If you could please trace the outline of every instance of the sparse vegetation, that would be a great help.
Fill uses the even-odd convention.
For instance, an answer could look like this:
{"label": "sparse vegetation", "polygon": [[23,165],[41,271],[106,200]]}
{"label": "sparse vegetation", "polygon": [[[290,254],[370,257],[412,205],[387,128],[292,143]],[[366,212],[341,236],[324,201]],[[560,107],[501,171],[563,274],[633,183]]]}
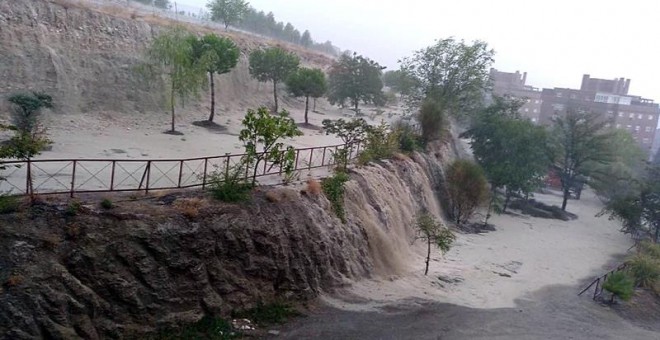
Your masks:
{"label": "sparse vegetation", "polygon": [[363,148],[358,157],[358,163],[363,165],[375,160],[386,159],[393,157],[394,153],[399,152],[399,132],[396,130],[391,131],[388,125],[383,122],[378,126],[370,127],[367,131],[366,137],[363,143]]}
{"label": "sparse vegetation", "polygon": [[477,163],[466,160],[457,160],[451,164],[447,171],[446,177],[449,200],[449,213],[456,223],[459,224],[467,222],[475,212],[478,207],[486,200],[488,191],[487,182],[482,170]]}
{"label": "sparse vegetation", "polygon": [[113,201],[108,198],[104,198],[101,202],[100,204],[101,208],[102,208],[107,210],[115,208],[114,207]]}
{"label": "sparse vegetation", "polygon": [[12,195],[0,194],[0,214],[7,214],[15,212],[19,210],[21,202],[19,197]]}
{"label": "sparse vegetation", "polygon": [[321,183],[320,183],[316,180],[312,179],[308,179],[310,180],[307,180],[305,192],[310,195],[318,195],[322,192],[322,188]]}
{"label": "sparse vegetation", "polygon": [[309,124],[308,118],[309,104],[309,99],[310,97],[315,99],[323,96],[327,89],[327,84],[325,75],[321,69],[300,68],[289,76],[286,80],[286,84],[290,94],[296,97],[305,97],[305,111],[304,118],[305,124]]}
{"label": "sparse vegetation", "polygon": [[82,207],[81,201],[73,200],[68,203],[68,204],[64,212],[66,216],[74,216],[78,215]]}
{"label": "sparse vegetation", "polygon": [[408,154],[422,149],[424,145],[422,137],[414,127],[409,123],[402,120],[393,123],[392,130],[396,132],[398,137],[398,149],[403,152]]}
{"label": "sparse vegetation", "polygon": [[344,105],[347,99],[355,111],[356,116],[360,114],[359,107],[360,102],[368,103],[381,104],[386,100],[383,92],[382,71],[384,68],[376,62],[372,60],[356,54],[350,55],[343,54],[333,65],[329,72],[328,93],[327,97],[330,103]]}
{"label": "sparse vegetation", "polygon": [[251,190],[253,189],[253,185],[245,180],[245,165],[241,163],[241,165],[221,170],[217,169],[210,174],[209,177],[210,190],[213,197],[218,200],[225,202],[239,202],[249,200]]}
{"label": "sparse vegetation", "polygon": [[233,330],[229,321],[220,318],[216,318],[209,316],[205,316],[197,322],[191,325],[185,326],[181,328],[168,330],[164,330],[153,336],[147,337],[147,339],[156,340],[196,340],[200,339],[219,340],[242,339],[240,332]]}
{"label": "sparse vegetation", "polygon": [[285,303],[277,302],[266,304],[259,302],[256,307],[242,311],[236,311],[232,313],[232,317],[237,318],[244,318],[252,321],[261,326],[265,326],[284,323],[284,322],[293,317],[300,315],[301,314],[290,305]]}
{"label": "sparse vegetation", "polygon": [[371,128],[369,124],[362,118],[356,118],[346,122],[344,119],[332,120],[327,119],[322,121],[323,128],[326,134],[327,135],[331,134],[335,135],[341,139],[345,146],[344,148],[338,150],[332,153],[336,164],[339,170],[345,171],[348,165],[349,157],[356,144],[364,139],[367,133]]}
{"label": "sparse vegetation", "polygon": [[322,179],[321,185],[324,193],[330,202],[337,217],[345,224],[346,220],[344,205],[344,184],[351,178],[345,172],[339,171],[332,176]]}
{"label": "sparse vegetation", "polygon": [[427,252],[425,272],[426,276],[428,272],[431,254],[431,246],[434,245],[438,247],[443,254],[450,250],[451,247],[456,238],[452,231],[447,228],[440,222],[436,220],[434,216],[428,213],[420,213],[417,217],[414,223],[417,234],[416,239],[424,240],[427,244]]}
{"label": "sparse vegetation", "polygon": [[442,106],[432,99],[426,99],[420,108],[418,117],[422,131],[421,141],[425,144],[442,138],[448,125]]}
{"label": "sparse vegetation", "polygon": [[224,24],[226,30],[231,25],[239,23],[243,20],[249,9],[249,3],[243,0],[210,0],[206,7],[211,11],[211,20],[216,21],[220,21]]}
{"label": "sparse vegetation", "polygon": [[273,47],[262,50],[256,50],[251,53],[249,59],[249,71],[251,76],[261,82],[273,82],[274,109],[273,112],[278,112],[278,106],[277,85],[281,82],[285,80],[294,72],[299,68],[300,60],[296,54],[288,52],[278,47]]}
{"label": "sparse vegetation", "polygon": [[603,285],[603,288],[612,294],[610,302],[613,303],[615,297],[625,301],[629,300],[634,294],[634,282],[632,278],[626,273],[622,271],[617,272],[609,276]]}
{"label": "sparse vegetation", "polygon": [[173,204],[174,209],[181,214],[189,219],[194,219],[198,217],[201,209],[205,206],[206,202],[200,198],[184,198],[180,199],[177,199]]}

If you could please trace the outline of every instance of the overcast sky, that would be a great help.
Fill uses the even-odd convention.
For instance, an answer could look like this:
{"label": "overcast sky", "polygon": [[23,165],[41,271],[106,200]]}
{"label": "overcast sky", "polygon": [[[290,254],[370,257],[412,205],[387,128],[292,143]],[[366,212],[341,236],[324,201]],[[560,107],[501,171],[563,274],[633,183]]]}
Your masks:
{"label": "overcast sky", "polygon": [[[582,76],[585,72],[593,77],[610,79],[624,77],[632,79],[630,93],[660,101],[660,73],[658,67],[660,56],[660,1],[650,0],[602,1],[556,0],[550,1],[516,0],[470,0],[450,1],[416,0],[395,1],[391,0],[250,0],[251,5],[260,10],[273,11],[278,21],[290,22],[302,32],[308,28],[316,41],[331,41],[340,48],[356,51],[369,57],[392,69],[397,69],[397,61],[415,50],[432,44],[435,39],[453,36],[460,39],[471,40],[478,39],[486,41],[496,52],[494,66],[501,71],[528,71],[528,84],[538,87],[564,87],[579,88]],[[177,2],[203,7],[207,0],[177,0]]]}

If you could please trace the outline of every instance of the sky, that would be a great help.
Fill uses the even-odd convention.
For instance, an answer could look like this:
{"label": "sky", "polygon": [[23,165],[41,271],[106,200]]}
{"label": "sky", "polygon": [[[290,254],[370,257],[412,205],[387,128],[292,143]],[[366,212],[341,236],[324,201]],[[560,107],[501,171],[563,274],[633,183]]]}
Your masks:
{"label": "sky", "polygon": [[[657,63],[660,58],[660,1],[651,0],[605,1],[557,0],[550,1],[526,0],[409,0],[403,1],[381,0],[251,0],[250,5],[259,10],[272,11],[278,21],[290,22],[301,31],[309,29],[314,40],[322,42],[329,40],[344,50],[355,51],[377,61],[390,69],[398,69],[397,62],[400,58],[411,55],[413,51],[433,44],[434,40],[450,37],[471,41],[476,39],[485,41],[496,51],[494,67],[499,70],[528,72],[527,84],[537,87],[560,87],[579,88],[583,73],[598,78],[612,79],[622,77],[632,79],[629,93],[660,101],[660,70]],[[178,2],[202,8],[208,0],[176,0]]]}

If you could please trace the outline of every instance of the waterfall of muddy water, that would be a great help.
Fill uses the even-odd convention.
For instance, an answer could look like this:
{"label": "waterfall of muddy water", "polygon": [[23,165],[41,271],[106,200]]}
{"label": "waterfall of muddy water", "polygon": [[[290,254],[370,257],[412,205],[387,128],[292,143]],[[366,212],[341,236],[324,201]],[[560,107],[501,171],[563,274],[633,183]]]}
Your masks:
{"label": "waterfall of muddy water", "polygon": [[349,223],[354,223],[363,228],[367,236],[371,258],[374,263],[374,276],[389,277],[405,274],[410,268],[409,263],[415,256],[414,248],[411,244],[415,237],[414,222],[416,214],[421,210],[426,210],[441,219],[440,205],[433,189],[435,187],[424,168],[417,162],[410,159],[382,162],[382,163],[356,169],[351,181],[346,184],[345,202]]}

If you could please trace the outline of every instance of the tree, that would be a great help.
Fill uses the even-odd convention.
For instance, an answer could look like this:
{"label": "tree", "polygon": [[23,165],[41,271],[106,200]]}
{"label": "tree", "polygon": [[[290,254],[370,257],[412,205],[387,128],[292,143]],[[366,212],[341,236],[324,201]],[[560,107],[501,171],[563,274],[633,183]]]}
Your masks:
{"label": "tree", "polygon": [[230,38],[219,37],[214,34],[208,34],[198,39],[194,36],[193,47],[193,52],[195,61],[204,65],[210,81],[211,107],[208,121],[213,122],[215,111],[215,93],[214,74],[224,74],[229,72],[237,65],[239,54],[239,49]]}
{"label": "tree", "polygon": [[331,104],[344,104],[348,98],[356,113],[359,114],[359,102],[376,103],[380,101],[384,98],[382,76],[382,71],[384,68],[374,61],[358,55],[354,53],[352,56],[348,55],[342,55],[337,62],[334,63],[329,73],[329,82],[328,99]]}
{"label": "tree", "polygon": [[153,2],[154,6],[155,6],[162,9],[169,9],[171,6],[171,4],[169,0],[153,0]]}
{"label": "tree", "polygon": [[300,40],[300,45],[301,45],[307,48],[311,47],[313,44],[314,43],[310,33],[309,30],[305,30],[302,35],[301,39]]}
{"label": "tree", "polygon": [[570,107],[564,116],[558,116],[555,120],[551,134],[552,138],[554,157],[554,165],[560,176],[563,194],[562,210],[565,211],[571,191],[581,177],[589,177],[591,165],[596,164],[607,164],[611,162],[612,156],[608,145],[611,141],[611,134],[604,129],[606,122],[600,119],[600,115]]}
{"label": "tree", "polygon": [[241,22],[250,9],[249,3],[243,0],[211,0],[206,6],[211,13],[211,20],[223,22],[226,30],[230,26]]}
{"label": "tree", "polygon": [[432,99],[430,98],[423,102],[420,109],[418,118],[422,131],[422,140],[425,144],[431,141],[439,139],[442,135],[443,130],[447,125],[446,118],[442,106]]}
{"label": "tree", "polygon": [[393,90],[403,95],[409,95],[414,86],[414,79],[410,75],[406,73],[401,70],[393,70],[383,73],[383,80],[384,84]]}
{"label": "tree", "polygon": [[11,95],[8,99],[12,106],[11,120],[14,128],[22,134],[28,134],[32,135],[38,132],[40,128],[39,123],[39,116],[43,108],[53,108],[52,97],[46,94],[35,92],[30,93],[20,93]]}
{"label": "tree", "polygon": [[278,115],[272,115],[266,107],[261,107],[256,111],[249,109],[242,122],[244,129],[240,131],[239,140],[244,143],[246,156],[245,162],[249,166],[253,166],[252,185],[255,185],[257,173],[261,162],[270,162],[270,168],[279,165],[286,174],[290,174],[293,170],[296,155],[295,150],[291,145],[285,148],[280,139],[290,138],[302,135],[302,132],[298,128],[293,120],[288,117],[288,112],[283,111]]}
{"label": "tree", "polygon": [[310,96],[315,99],[323,96],[327,89],[327,85],[325,75],[320,69],[300,68],[289,76],[286,81],[286,84],[289,91],[294,97],[305,97],[305,116],[304,114],[305,124],[309,124],[308,120],[309,100]]}
{"label": "tree", "polygon": [[446,174],[446,178],[449,201],[450,216],[459,224],[467,222],[477,209],[484,201],[487,197],[488,188],[486,179],[481,168],[476,163],[466,160],[456,160],[449,167]]}
{"label": "tree", "polygon": [[427,242],[427,255],[426,260],[425,275],[429,274],[428,273],[431,252],[431,245],[434,244],[440,249],[443,254],[450,250],[452,244],[455,240],[455,236],[451,231],[438,221],[429,213],[422,213],[417,216],[415,223],[416,233],[417,231],[416,239],[421,239]]}
{"label": "tree", "polygon": [[197,96],[200,90],[206,83],[206,67],[195,59],[194,48],[194,42],[197,38],[191,33],[181,27],[177,27],[161,34],[155,38],[147,52],[149,64],[143,69],[151,73],[157,73],[164,74],[168,77],[169,89],[169,101],[171,113],[171,133],[176,132],[175,125],[175,109],[177,96],[183,101],[191,96]]}
{"label": "tree", "polygon": [[517,194],[529,195],[532,191],[539,187],[550,165],[547,147],[548,135],[543,127],[537,126],[527,119],[523,119],[517,114],[522,102],[500,97],[494,97],[494,103],[479,114],[471,128],[461,136],[471,137],[471,146],[476,160],[483,169],[491,185],[492,192],[488,215],[496,196],[496,189],[504,188],[506,193],[503,211],[505,211],[512,195]]}
{"label": "tree", "polygon": [[296,54],[287,52],[279,47],[274,47],[263,50],[256,50],[251,53],[249,59],[249,72],[254,78],[261,82],[273,81],[273,90],[275,105],[274,112],[278,112],[278,106],[277,87],[278,83],[287,79],[291,74],[297,70],[300,62],[299,58]]}
{"label": "tree", "polygon": [[356,118],[346,122],[344,119],[332,120],[327,119],[322,121],[323,128],[327,135],[332,134],[340,138],[344,144],[343,148],[338,150],[334,155],[337,164],[342,167],[342,170],[346,170],[348,164],[349,156],[353,149],[359,141],[364,140],[368,132],[371,128],[369,124],[362,118]]}
{"label": "tree", "polygon": [[431,98],[443,106],[443,109],[451,115],[458,115],[472,109],[475,102],[480,102],[484,90],[488,88],[489,78],[489,70],[493,60],[494,51],[488,48],[487,43],[480,41],[475,41],[471,44],[449,38],[436,41],[435,45],[416,51],[412,57],[408,57],[401,60],[401,70],[404,75],[414,80],[408,98],[409,107],[416,107],[427,98]]}

